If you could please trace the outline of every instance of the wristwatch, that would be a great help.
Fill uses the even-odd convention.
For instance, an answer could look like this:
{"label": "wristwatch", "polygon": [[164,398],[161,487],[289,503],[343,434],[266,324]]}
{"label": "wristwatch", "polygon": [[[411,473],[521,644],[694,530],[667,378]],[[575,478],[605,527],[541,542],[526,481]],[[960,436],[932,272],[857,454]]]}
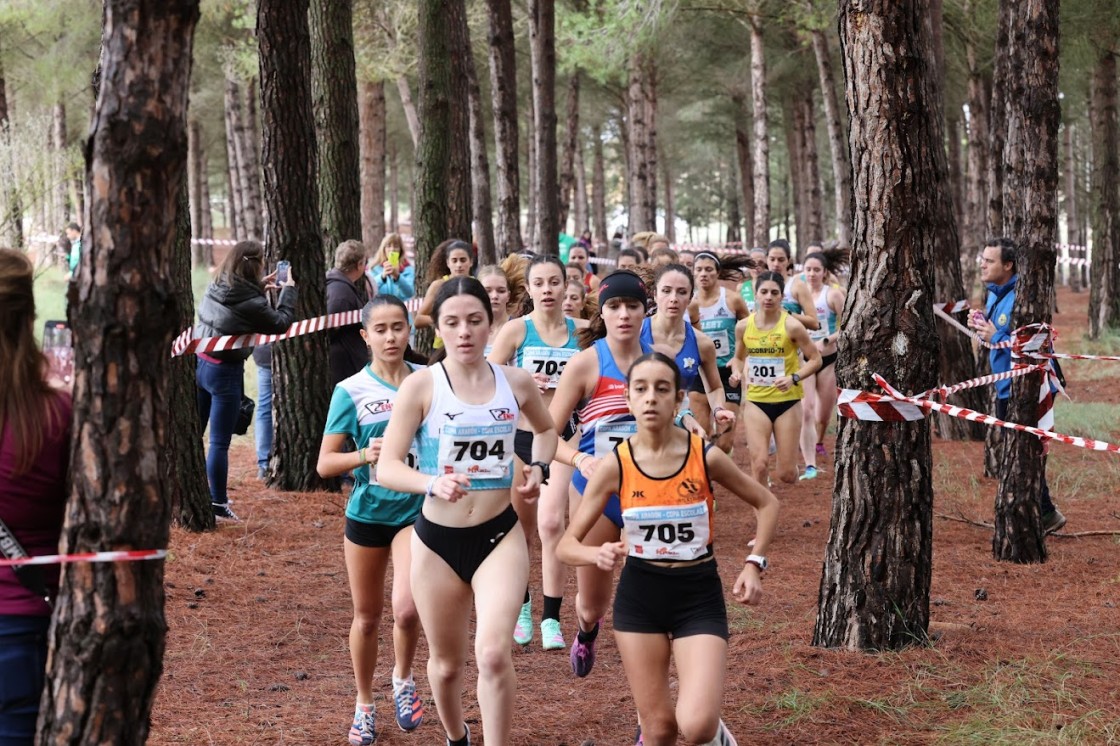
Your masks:
{"label": "wristwatch", "polygon": [[547,463],[539,461],[534,461],[529,464],[530,467],[536,467],[540,468],[542,475],[541,484],[548,484],[550,476],[550,465]]}
{"label": "wristwatch", "polygon": [[768,567],[768,561],[765,556],[752,554],[747,556],[745,563],[755,565],[759,568],[760,572],[766,571]]}
{"label": "wristwatch", "polygon": [[801,382],[801,378],[797,373],[793,373],[791,377],[793,385],[797,385]]}

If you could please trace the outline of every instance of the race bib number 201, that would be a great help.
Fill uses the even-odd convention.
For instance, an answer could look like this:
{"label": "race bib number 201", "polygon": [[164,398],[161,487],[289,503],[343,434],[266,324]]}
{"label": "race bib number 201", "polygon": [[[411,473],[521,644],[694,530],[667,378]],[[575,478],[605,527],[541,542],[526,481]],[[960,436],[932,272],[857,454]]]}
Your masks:
{"label": "race bib number 201", "polygon": [[748,360],[747,371],[750,384],[761,386],[774,386],[778,378],[785,374],[785,362],[783,357],[772,357],[750,356]]}

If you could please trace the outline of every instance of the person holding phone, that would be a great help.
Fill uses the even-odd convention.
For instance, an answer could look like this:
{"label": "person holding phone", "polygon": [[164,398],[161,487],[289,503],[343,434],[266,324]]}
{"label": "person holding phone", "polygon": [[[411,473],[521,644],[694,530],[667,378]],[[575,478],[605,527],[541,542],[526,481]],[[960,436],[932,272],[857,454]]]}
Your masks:
{"label": "person holding phone", "polygon": [[[0,382],[0,511],[1,533],[20,545],[26,555],[33,556],[57,553],[65,512],[72,420],[71,396],[48,382],[48,362],[35,342],[34,329],[33,265],[22,252],[0,248]],[[18,574],[11,568],[0,569],[0,744],[32,744],[44,681],[51,608],[43,596],[57,593],[59,566],[27,567]]]}
{"label": "person holding phone", "polygon": [[370,262],[370,274],[376,293],[393,295],[405,302],[415,296],[415,267],[407,261],[401,236],[396,233],[390,233],[385,236]]}
{"label": "person holding phone", "polygon": [[[194,331],[195,338],[253,333],[280,334],[294,322],[297,293],[290,267],[283,282],[277,284],[279,270],[263,276],[264,256],[262,245],[256,241],[241,241],[234,246],[219,267],[214,280],[207,288],[198,310],[198,322]],[[198,410],[204,431],[209,421],[210,427],[206,466],[214,516],[219,519],[238,520],[230,507],[227,492],[228,452],[244,389],[244,361],[251,353],[251,347],[242,349],[197,353]],[[265,293],[266,286],[280,288],[276,309],[271,306]]]}

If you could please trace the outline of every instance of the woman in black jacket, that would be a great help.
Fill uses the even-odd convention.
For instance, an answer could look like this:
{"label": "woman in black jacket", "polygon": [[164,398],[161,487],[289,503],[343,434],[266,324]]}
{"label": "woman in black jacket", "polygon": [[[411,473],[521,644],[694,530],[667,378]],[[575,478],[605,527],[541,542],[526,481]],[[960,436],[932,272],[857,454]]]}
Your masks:
{"label": "woman in black jacket", "polygon": [[[366,273],[368,257],[365,247],[360,241],[348,240],[341,243],[335,251],[335,267],[326,273],[326,302],[328,314],[361,310],[373,295],[370,281]],[[329,359],[333,386],[362,370],[369,363],[369,349],[361,334],[361,324],[355,324],[328,331],[330,346]]]}
{"label": "woman in black jacket", "polygon": [[[208,287],[198,310],[199,323],[195,328],[195,338],[252,333],[277,334],[287,330],[294,320],[297,293],[291,271],[281,286],[276,310],[271,307],[265,293],[265,283],[270,283],[277,277],[275,272],[262,277],[264,260],[263,247],[257,241],[243,241],[236,244],[218,269],[215,279]],[[244,360],[251,354],[251,347],[233,350],[197,354],[198,407],[203,429],[210,423],[209,447],[206,466],[215,517],[237,520],[230,508],[227,494],[228,452],[243,393]]]}

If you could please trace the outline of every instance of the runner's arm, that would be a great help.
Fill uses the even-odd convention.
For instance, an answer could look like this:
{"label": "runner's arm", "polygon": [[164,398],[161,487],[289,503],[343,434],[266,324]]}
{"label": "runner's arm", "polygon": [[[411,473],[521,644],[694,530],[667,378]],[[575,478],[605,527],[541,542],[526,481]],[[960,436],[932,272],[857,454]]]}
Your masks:
{"label": "runner's arm", "polygon": [[405,378],[398,391],[384,437],[378,467],[378,482],[388,489],[411,494],[426,494],[431,477],[408,466],[405,460],[410,446],[415,439],[420,428],[426,409],[431,404],[432,382],[430,371],[424,370]]}
{"label": "runner's arm", "polygon": [[569,566],[595,565],[608,570],[612,564],[611,560],[618,560],[625,556],[626,551],[624,542],[609,542],[600,546],[589,546],[582,543],[601,515],[611,494],[618,491],[620,483],[620,472],[617,458],[604,458],[602,464],[590,478],[578,508],[556,548],[556,557]]}

